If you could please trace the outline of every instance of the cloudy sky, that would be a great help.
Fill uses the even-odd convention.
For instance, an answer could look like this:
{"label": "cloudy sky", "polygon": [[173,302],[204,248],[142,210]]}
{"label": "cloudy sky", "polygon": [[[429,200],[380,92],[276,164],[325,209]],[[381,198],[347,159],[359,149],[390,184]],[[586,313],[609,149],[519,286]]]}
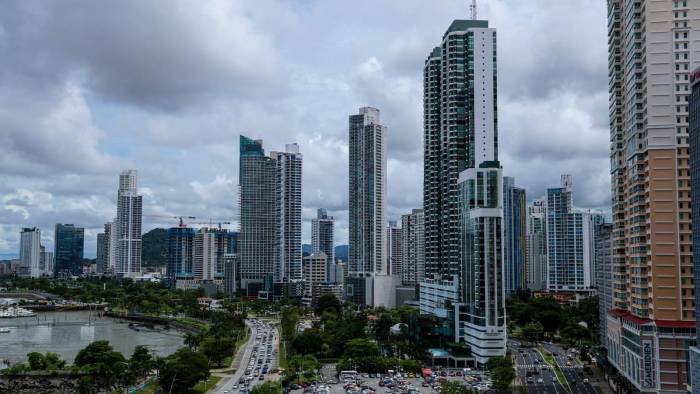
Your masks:
{"label": "cloudy sky", "polygon": [[[104,2],[70,1],[6,1],[0,14],[0,156],[0,258],[18,254],[19,230],[24,226],[40,226],[44,245],[52,249],[54,222],[73,223],[86,227],[86,257],[95,256],[95,236],[114,215],[118,174],[124,168],[138,168],[145,207],[144,230],[174,225],[176,221],[152,216],[181,215],[230,220],[235,214],[239,133],[264,140],[266,151],[283,149],[285,143],[298,142],[304,157],[304,241],[310,239],[310,221],[318,207],[326,207],[337,219],[337,243],[347,241],[347,116],[366,104],[380,108],[383,123],[388,126],[389,183],[389,213],[391,220],[422,204],[422,64],[453,19],[469,18],[468,0],[262,0],[164,1],[127,0]],[[574,174],[576,206],[609,210],[606,21],[605,3],[599,0],[479,0],[479,17],[498,29],[500,152],[505,172],[527,189],[529,200],[543,194],[547,186],[557,186],[561,172]]]}

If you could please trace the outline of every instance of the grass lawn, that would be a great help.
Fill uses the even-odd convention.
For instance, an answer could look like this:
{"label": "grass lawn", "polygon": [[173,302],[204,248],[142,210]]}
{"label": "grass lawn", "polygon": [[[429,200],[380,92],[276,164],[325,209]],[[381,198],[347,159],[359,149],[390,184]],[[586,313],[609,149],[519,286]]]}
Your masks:
{"label": "grass lawn", "polygon": [[562,385],[570,390],[570,388],[566,379],[553,356],[540,345],[542,344],[538,344],[537,349],[542,355],[545,362],[553,367],[556,376],[559,381]]}
{"label": "grass lawn", "polygon": [[159,379],[155,379],[150,382],[143,388],[135,392],[135,394],[151,394],[160,389],[160,384],[158,380]]}
{"label": "grass lawn", "polygon": [[192,319],[185,317],[181,318],[178,318],[174,319],[180,322],[197,328],[201,330],[205,330],[208,329],[209,325],[200,321]]}
{"label": "grass lawn", "polygon": [[[193,393],[202,394],[214,387],[222,378],[217,376],[210,376],[207,380],[206,382],[201,382],[196,385],[192,390]],[[206,385],[206,389],[205,391],[205,387]]]}
{"label": "grass lawn", "polygon": [[279,360],[279,367],[285,370],[287,370],[286,348],[285,343],[284,341],[280,341],[279,350],[278,348]]}

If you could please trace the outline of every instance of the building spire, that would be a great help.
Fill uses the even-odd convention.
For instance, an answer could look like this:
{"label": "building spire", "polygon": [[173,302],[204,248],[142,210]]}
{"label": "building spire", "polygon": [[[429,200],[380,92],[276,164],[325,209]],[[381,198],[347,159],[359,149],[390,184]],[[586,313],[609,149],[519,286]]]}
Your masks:
{"label": "building spire", "polygon": [[474,20],[478,19],[477,18],[477,7],[476,0],[472,0],[472,3],[469,8],[470,8],[471,19]]}

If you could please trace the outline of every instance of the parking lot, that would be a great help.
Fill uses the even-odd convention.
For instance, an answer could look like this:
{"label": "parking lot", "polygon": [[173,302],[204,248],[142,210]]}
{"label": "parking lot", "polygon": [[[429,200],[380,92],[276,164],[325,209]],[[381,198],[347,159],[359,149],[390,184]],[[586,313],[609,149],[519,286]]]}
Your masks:
{"label": "parking lot", "polygon": [[341,374],[340,379],[334,374],[329,378],[328,373],[331,369],[326,366],[321,370],[325,382],[306,388],[298,388],[290,391],[294,393],[310,392],[320,394],[361,394],[384,393],[409,394],[426,393],[434,393],[438,392],[440,385],[448,381],[455,381],[468,387],[482,391],[487,391],[491,385],[488,373],[461,369],[435,371],[433,376],[426,379],[411,374],[399,373],[377,374]]}

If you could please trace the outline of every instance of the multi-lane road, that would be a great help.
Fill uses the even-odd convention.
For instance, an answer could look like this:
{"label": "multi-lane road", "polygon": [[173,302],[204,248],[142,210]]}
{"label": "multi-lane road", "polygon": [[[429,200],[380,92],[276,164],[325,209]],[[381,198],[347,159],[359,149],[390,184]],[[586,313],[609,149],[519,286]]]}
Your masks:
{"label": "multi-lane road", "polygon": [[564,394],[569,392],[558,382],[553,367],[547,364],[536,350],[532,348],[522,346],[518,342],[512,341],[508,341],[515,359],[518,384],[526,386],[528,393]]}
{"label": "multi-lane road", "polygon": [[543,348],[553,354],[555,360],[564,375],[573,394],[595,394],[596,390],[591,385],[588,381],[583,372],[583,365],[580,364],[575,355],[555,344],[543,343]]}
{"label": "multi-lane road", "polygon": [[255,319],[250,319],[245,321],[251,330],[251,336],[242,349],[238,351],[233,364],[235,371],[232,375],[221,380],[211,392],[218,394],[247,393],[252,388],[269,380],[274,380],[270,372],[278,367],[279,336],[275,326]]}
{"label": "multi-lane road", "polygon": [[527,393],[540,393],[555,394],[559,393],[588,394],[596,394],[595,389],[586,381],[583,372],[583,366],[577,361],[575,357],[556,345],[544,343],[543,347],[553,355],[566,380],[565,386],[558,381],[554,368],[546,363],[540,353],[534,348],[526,347],[515,341],[509,341],[509,345],[515,358],[518,383],[527,387]]}

